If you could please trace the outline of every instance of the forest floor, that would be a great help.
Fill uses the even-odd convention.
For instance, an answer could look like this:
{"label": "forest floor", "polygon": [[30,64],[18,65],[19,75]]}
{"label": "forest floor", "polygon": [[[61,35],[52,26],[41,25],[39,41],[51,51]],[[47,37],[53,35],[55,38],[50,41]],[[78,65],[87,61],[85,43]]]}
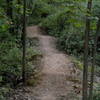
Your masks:
{"label": "forest floor", "polygon": [[59,51],[56,47],[56,43],[57,39],[56,38],[43,33],[39,27],[35,26],[32,26],[27,28],[27,36],[30,38],[37,37],[39,39],[40,47],[41,50],[43,54],[43,57],[41,61],[41,67],[42,69],[41,74],[42,72],[40,82],[34,87],[27,87],[29,86],[22,88],[24,89],[16,89],[15,95],[13,99],[12,97],[11,100],[81,100],[77,98],[81,95],[81,83],[78,78],[80,75],[80,71],[76,69],[69,56],[61,51]]}

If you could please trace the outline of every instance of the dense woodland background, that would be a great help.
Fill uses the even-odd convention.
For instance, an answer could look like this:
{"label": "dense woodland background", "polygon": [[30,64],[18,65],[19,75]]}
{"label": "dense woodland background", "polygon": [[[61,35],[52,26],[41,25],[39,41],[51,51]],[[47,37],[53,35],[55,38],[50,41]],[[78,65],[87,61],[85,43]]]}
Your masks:
{"label": "dense woodland background", "polygon": [[[57,45],[59,49],[64,51],[72,56],[73,56],[73,61],[77,66],[80,70],[83,70],[83,65],[84,57],[83,59],[84,51],[84,45],[85,39],[86,21],[86,16],[90,22],[90,29],[88,28],[90,32],[89,37],[89,50],[88,54],[89,70],[89,75],[90,75],[92,67],[93,67],[95,63],[95,75],[96,77],[100,77],[100,0],[93,0],[92,5],[92,10],[87,9],[87,6],[88,0],[26,0],[26,18],[27,26],[32,25],[37,25],[39,26],[50,35],[54,36],[58,39],[57,44],[59,45]],[[0,100],[6,100],[6,96],[11,89],[15,87],[21,82],[22,82],[22,64],[23,38],[24,36],[23,31],[24,33],[23,22],[25,25],[23,14],[23,9],[25,5],[24,5],[22,0],[0,0]],[[41,52],[36,50],[32,51],[32,47],[29,48],[25,47],[27,48],[26,53],[26,62],[27,68],[26,77],[27,77],[31,74],[32,68],[32,63],[28,61],[32,56],[37,55]],[[93,91],[93,100],[100,100],[100,84],[95,84],[94,82],[95,87]],[[97,60],[93,60],[94,57]],[[96,46],[96,51],[95,49]],[[83,99],[86,100],[88,99]]]}

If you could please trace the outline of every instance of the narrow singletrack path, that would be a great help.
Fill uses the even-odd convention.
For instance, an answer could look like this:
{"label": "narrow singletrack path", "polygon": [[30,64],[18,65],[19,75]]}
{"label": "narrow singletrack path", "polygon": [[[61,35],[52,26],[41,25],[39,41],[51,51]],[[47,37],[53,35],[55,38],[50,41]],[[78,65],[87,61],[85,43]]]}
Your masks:
{"label": "narrow singletrack path", "polygon": [[57,42],[56,38],[55,38],[51,36],[42,34],[42,33],[39,27],[35,26],[31,27],[28,27],[27,29],[28,33],[27,36],[32,38],[35,37],[39,38],[40,43],[40,47],[43,53],[42,66],[43,67],[42,72],[42,76],[41,76],[42,78],[40,84],[39,84],[34,88],[32,89],[31,98],[33,97],[34,98],[30,100],[74,100],[76,99],[72,99],[69,97],[70,93],[73,91],[72,84],[73,86],[72,82],[68,81],[67,79],[70,75],[71,71],[70,73],[70,62],[71,64],[69,57],[65,54],[62,52],[58,50],[57,51],[56,44],[56,40]]}

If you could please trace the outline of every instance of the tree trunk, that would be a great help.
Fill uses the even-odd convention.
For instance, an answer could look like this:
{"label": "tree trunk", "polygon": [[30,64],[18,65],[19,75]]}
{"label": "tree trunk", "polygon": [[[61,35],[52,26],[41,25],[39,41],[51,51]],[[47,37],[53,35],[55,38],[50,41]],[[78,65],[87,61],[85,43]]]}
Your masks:
{"label": "tree trunk", "polygon": [[24,0],[24,6],[23,19],[23,28],[22,41],[23,48],[23,52],[22,65],[22,76],[23,82],[25,85],[25,72],[26,62],[26,58],[25,60],[26,56],[26,0]]}
{"label": "tree trunk", "polygon": [[94,79],[95,65],[96,55],[97,51],[96,53],[97,45],[97,41],[98,35],[100,31],[100,17],[97,24],[97,28],[96,33],[94,38],[94,42],[93,53],[93,58],[91,72],[91,77],[90,84],[91,82],[90,86],[89,95],[89,100],[93,100],[93,87]]}
{"label": "tree trunk", "polygon": [[88,14],[91,14],[92,2],[92,0],[88,0],[87,11],[86,19],[86,23],[85,36],[85,44],[84,57],[84,63],[83,76],[83,96],[82,100],[88,100],[88,58],[89,46],[88,48],[89,41],[90,27],[90,17],[89,19],[90,15]]}

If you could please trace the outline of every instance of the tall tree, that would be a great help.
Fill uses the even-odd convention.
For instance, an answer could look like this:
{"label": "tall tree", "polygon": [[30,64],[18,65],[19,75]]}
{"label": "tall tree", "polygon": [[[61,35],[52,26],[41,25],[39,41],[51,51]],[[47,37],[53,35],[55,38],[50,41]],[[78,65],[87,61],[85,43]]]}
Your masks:
{"label": "tall tree", "polygon": [[25,85],[25,72],[26,62],[26,58],[25,60],[26,56],[26,0],[24,0],[24,4],[23,7],[24,5],[23,14],[23,30],[22,39],[23,51],[22,64],[22,76],[23,82]]}
{"label": "tall tree", "polygon": [[94,78],[95,64],[96,60],[95,62],[96,58],[95,59],[96,55],[97,51],[96,53],[97,45],[97,39],[100,32],[100,18],[99,16],[99,20],[98,20],[96,33],[94,39],[93,53],[93,58],[91,72],[91,79],[90,84],[91,82],[90,86],[89,95],[89,100],[93,100],[93,88]]}
{"label": "tall tree", "polygon": [[92,0],[88,0],[87,9],[86,19],[86,23],[85,36],[85,44],[84,57],[84,63],[83,76],[83,99],[81,100],[88,100],[88,91],[87,93],[88,89],[88,58],[89,46],[88,48],[89,41],[90,27],[90,19],[92,4]]}

